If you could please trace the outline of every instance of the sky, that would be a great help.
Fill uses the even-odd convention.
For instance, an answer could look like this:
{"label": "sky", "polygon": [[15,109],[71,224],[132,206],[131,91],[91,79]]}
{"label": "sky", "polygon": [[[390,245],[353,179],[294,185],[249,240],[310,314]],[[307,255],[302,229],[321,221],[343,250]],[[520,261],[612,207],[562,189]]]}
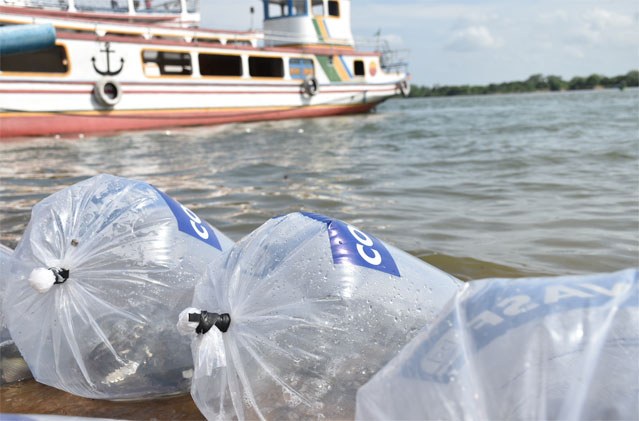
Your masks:
{"label": "sky", "polygon": [[[556,75],[568,80],[575,76],[586,76],[596,73],[606,76],[616,76],[639,68],[639,0],[352,0],[352,28],[355,38],[373,38],[378,30],[393,48],[407,50],[408,62],[413,84],[430,86],[439,85],[485,84],[524,80],[533,74]],[[254,7],[253,29],[261,29],[263,8],[261,0],[201,0],[202,26],[224,29],[247,30],[251,27],[250,6]]]}

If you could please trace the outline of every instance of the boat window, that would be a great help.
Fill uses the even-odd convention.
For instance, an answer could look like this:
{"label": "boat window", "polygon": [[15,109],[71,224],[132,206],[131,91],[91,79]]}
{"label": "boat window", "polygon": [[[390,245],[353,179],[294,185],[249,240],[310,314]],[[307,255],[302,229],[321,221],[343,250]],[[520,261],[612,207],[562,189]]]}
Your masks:
{"label": "boat window", "polygon": [[293,7],[291,15],[296,16],[302,15],[306,15],[308,14],[307,5],[307,0],[293,0]]}
{"label": "boat window", "polygon": [[[181,12],[181,4],[179,0],[133,0],[133,6],[137,13],[151,13],[172,14]],[[193,13],[197,12],[197,0],[186,0],[186,12]],[[119,3],[123,3],[125,9],[128,5],[128,0],[109,0],[115,9],[119,7]]]}
{"label": "boat window", "polygon": [[250,46],[252,45],[250,41],[248,40],[227,40],[227,45],[233,45],[246,46]]}
{"label": "boat window", "polygon": [[133,37],[138,38],[142,38],[144,37],[140,34],[134,34],[115,32],[107,32],[105,36],[113,37],[126,38],[131,38]]}
{"label": "boat window", "polygon": [[54,46],[47,49],[34,52],[2,55],[0,62],[0,71],[7,72],[26,72],[49,73],[66,73],[69,68],[68,60],[65,48],[62,46]]}
{"label": "boat window", "polygon": [[124,0],[75,0],[74,5],[78,11],[91,11],[114,12],[128,12],[128,1]]}
{"label": "boat window", "polygon": [[[160,75],[192,75],[192,70],[191,57],[189,53],[151,50],[143,50],[143,61],[145,65],[145,68],[150,68],[149,63],[155,63],[159,69]],[[150,76],[154,74],[146,74]]]}
{"label": "boat window", "polygon": [[205,54],[199,54],[199,60],[200,74],[203,76],[242,76],[242,67],[241,56],[237,55]]}
{"label": "boat window", "polygon": [[288,16],[289,12],[288,7],[288,0],[282,1],[265,1],[265,9],[266,19],[279,18],[279,17]]}
{"label": "boat window", "polygon": [[357,76],[364,76],[365,74],[364,62],[361,60],[355,60],[354,63],[354,75]]}
{"label": "boat window", "polygon": [[198,11],[198,1],[200,0],[186,0],[186,7],[188,12],[191,13],[197,13]]}
{"label": "boat window", "polygon": [[[129,13],[129,0],[74,0],[75,8],[79,11],[94,11],[114,13]],[[151,13],[174,14],[182,12],[180,0],[133,0],[132,5],[135,11],[141,13]],[[197,0],[186,0],[187,11],[192,13],[197,11]],[[57,8],[58,1],[49,1],[52,5],[56,4]],[[65,0],[60,3],[67,3]]]}
{"label": "boat window", "polygon": [[258,77],[284,77],[283,63],[283,58],[265,57],[249,57],[249,72],[251,76]]}
{"label": "boat window", "polygon": [[289,61],[290,74],[291,78],[296,79],[305,79],[314,76],[314,69],[313,60],[309,59],[299,58],[291,58]]}
{"label": "boat window", "polygon": [[308,0],[264,0],[265,5],[266,19],[270,19],[291,16],[308,15]]}
{"label": "boat window", "polygon": [[27,2],[23,1],[18,2],[16,1],[12,1],[4,0],[3,5],[11,6],[13,2],[13,4],[19,3],[19,7],[23,7],[25,6],[37,8],[42,9],[57,10],[61,10],[66,11],[69,7],[69,0],[31,0]]}
{"label": "boat window", "polygon": [[312,0],[312,14],[315,16],[324,16],[324,0]]}
{"label": "boat window", "polygon": [[193,39],[194,44],[195,43],[200,43],[217,44],[221,44],[221,43],[220,39],[216,38],[211,38],[197,37]]}
{"label": "boat window", "polygon": [[339,17],[340,16],[339,7],[339,1],[335,0],[329,0],[328,3],[328,15],[331,16]]}

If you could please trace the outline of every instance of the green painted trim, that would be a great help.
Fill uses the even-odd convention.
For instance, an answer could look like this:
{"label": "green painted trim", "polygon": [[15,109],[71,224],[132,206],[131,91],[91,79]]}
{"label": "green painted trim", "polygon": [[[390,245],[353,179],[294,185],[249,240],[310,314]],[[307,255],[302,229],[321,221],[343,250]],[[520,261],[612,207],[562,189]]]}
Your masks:
{"label": "green painted trim", "polygon": [[341,79],[335,68],[329,63],[328,56],[323,56],[317,55],[316,57],[322,68],[327,76],[331,82],[341,82]]}
{"label": "green painted trim", "polygon": [[324,41],[319,24],[317,21],[317,17],[312,20],[317,36],[319,41],[322,42]]}

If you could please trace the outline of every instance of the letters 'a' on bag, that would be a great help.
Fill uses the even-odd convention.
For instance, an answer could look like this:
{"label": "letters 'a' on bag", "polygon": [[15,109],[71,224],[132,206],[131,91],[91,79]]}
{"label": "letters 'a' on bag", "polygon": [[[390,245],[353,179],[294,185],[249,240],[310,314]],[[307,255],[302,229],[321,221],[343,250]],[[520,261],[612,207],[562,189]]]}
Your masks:
{"label": "letters 'a' on bag", "polygon": [[12,271],[7,293],[11,300],[5,300],[6,315],[11,335],[38,381],[80,396],[110,399],[138,399],[184,392],[190,385],[192,362],[188,341],[175,330],[175,319],[191,299],[196,280],[203,276],[207,264],[232,245],[232,241],[202,220],[194,213],[149,184],[107,175],[99,175],[53,194],[34,206],[30,222],[13,254],[26,268]]}
{"label": "letters 'a' on bag", "polygon": [[433,320],[445,303],[459,290],[461,282],[455,278],[349,224],[317,214],[294,213],[270,220],[242,240],[221,258],[210,265],[207,277],[196,288],[192,307],[185,310],[180,317],[179,328],[193,338],[194,374],[191,396],[208,419],[265,419],[350,418],[354,416],[356,389],[364,383],[426,324]]}

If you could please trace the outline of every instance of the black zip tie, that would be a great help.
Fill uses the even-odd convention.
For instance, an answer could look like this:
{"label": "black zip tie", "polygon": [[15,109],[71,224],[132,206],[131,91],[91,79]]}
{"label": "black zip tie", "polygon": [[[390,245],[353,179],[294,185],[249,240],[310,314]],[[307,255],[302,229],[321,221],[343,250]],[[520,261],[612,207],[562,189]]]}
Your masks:
{"label": "black zip tie", "polygon": [[201,311],[201,313],[189,313],[189,322],[198,322],[198,326],[196,328],[196,333],[201,334],[207,333],[214,325],[222,332],[226,332],[230,325],[231,319],[228,313],[219,314],[217,313],[212,313],[205,311]]}
{"label": "black zip tie", "polygon": [[70,274],[68,269],[59,268],[55,267],[52,267],[48,269],[51,270],[54,275],[56,279],[54,283],[55,284],[61,284],[67,281],[70,275]]}

